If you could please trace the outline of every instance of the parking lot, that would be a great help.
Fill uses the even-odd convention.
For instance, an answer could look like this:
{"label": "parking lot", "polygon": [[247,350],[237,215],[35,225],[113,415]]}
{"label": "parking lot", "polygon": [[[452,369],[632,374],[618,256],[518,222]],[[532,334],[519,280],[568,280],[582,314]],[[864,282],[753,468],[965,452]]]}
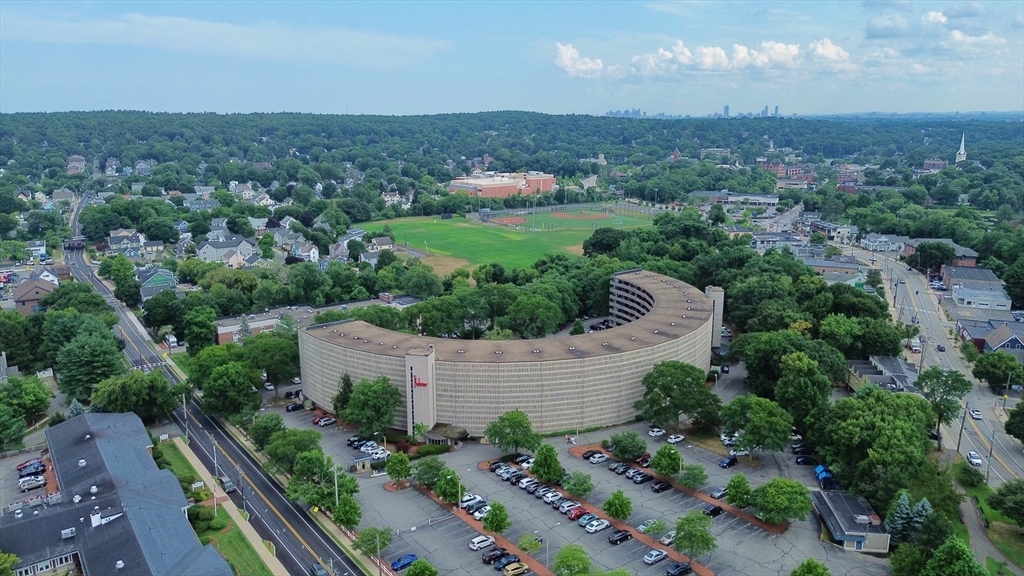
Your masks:
{"label": "parking lot", "polygon": [[46,470],[32,475],[41,475],[47,479],[47,485],[24,492],[20,492],[19,481],[19,472],[16,467],[22,463],[39,457],[39,452],[35,451],[16,455],[0,460],[0,492],[3,496],[3,500],[0,504],[6,508],[10,504],[32,498],[40,497],[57,491],[56,481],[49,460],[43,460]]}

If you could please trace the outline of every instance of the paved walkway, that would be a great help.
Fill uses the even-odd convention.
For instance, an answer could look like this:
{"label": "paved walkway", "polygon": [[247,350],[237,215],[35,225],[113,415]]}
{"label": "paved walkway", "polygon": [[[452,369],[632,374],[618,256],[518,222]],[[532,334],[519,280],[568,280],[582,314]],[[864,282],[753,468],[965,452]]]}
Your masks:
{"label": "paved walkway", "polygon": [[1006,568],[1013,573],[1019,575],[1024,575],[1024,570],[1007,561],[1005,557],[994,545],[988,537],[979,515],[972,500],[967,499],[959,506],[970,536],[970,547],[975,554],[976,560],[984,566],[986,562],[986,557],[990,557],[999,562],[1006,562]]}
{"label": "paved walkway", "polygon": [[[262,539],[248,521],[243,518],[230,498],[222,498],[218,497],[216,502],[227,511],[229,516],[241,530],[243,534],[256,551],[259,557],[275,576],[288,576],[288,572],[283,565],[265,546]],[[203,480],[216,493],[218,491],[217,484],[212,476],[194,453],[184,442],[180,437],[175,437],[173,441]]]}

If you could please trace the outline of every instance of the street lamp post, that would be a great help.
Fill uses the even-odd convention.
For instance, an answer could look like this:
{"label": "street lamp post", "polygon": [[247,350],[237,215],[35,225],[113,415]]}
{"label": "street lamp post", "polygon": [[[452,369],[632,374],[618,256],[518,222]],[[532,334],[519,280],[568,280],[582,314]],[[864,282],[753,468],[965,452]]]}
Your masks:
{"label": "street lamp post", "polygon": [[[544,544],[545,542],[545,553],[546,559],[545,564],[550,567],[549,541],[549,539],[545,539]],[[558,522],[551,528],[556,527],[562,523]]]}
{"label": "street lamp post", "polygon": [[387,447],[386,438],[382,433],[378,432],[374,432],[374,436],[380,435],[383,441],[383,446],[385,451],[387,451]]}

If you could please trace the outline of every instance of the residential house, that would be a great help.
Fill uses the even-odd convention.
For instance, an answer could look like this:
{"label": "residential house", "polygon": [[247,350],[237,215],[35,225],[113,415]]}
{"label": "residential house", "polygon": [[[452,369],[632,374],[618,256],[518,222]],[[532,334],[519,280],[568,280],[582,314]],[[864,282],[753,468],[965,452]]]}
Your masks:
{"label": "residential house", "polygon": [[978,289],[989,289],[997,287],[1001,288],[1005,284],[990,269],[977,267],[963,267],[951,265],[943,265],[940,271],[942,277],[942,281],[948,291],[955,285],[964,287]]}
{"label": "residential house", "polygon": [[71,190],[63,187],[53,191],[52,196],[52,200],[56,202],[64,201],[65,200],[70,202],[75,200],[75,193]]}
{"label": "residential house", "polygon": [[784,248],[802,244],[803,240],[797,235],[786,233],[756,233],[752,235],[750,247],[761,252],[770,248]]}
{"label": "residential house", "polygon": [[35,273],[30,274],[30,279],[35,280],[39,280],[50,283],[55,286],[59,286],[59,278],[52,272],[45,268]]}
{"label": "residential house", "polygon": [[824,490],[811,492],[813,505],[821,522],[827,529],[832,540],[845,550],[852,551],[883,554],[889,552],[890,537],[880,519],[865,499],[844,491]]}
{"label": "residential house", "polygon": [[214,186],[198,185],[194,186],[195,194],[204,199],[209,199],[215,190]]}
{"label": "residential house", "polygon": [[36,258],[42,258],[46,253],[46,244],[45,240],[32,240],[28,242],[28,248],[32,256]]}
{"label": "residential house", "polygon": [[179,220],[174,223],[175,229],[181,234],[188,233],[190,229],[189,221],[183,220]]}
{"label": "residential house", "polygon": [[239,269],[245,266],[247,257],[237,250],[231,249],[224,253],[222,257],[221,262],[227,266],[228,268]]}
{"label": "residential house", "polygon": [[267,232],[267,228],[268,218],[260,218],[246,217],[251,226],[254,228],[256,236],[261,236]]}
{"label": "residential house", "polygon": [[290,216],[287,216],[280,220],[280,226],[287,229],[290,229],[292,224],[299,221],[294,218]]}
{"label": "residential house", "polygon": [[259,251],[255,242],[238,236],[233,236],[221,241],[208,241],[200,243],[196,249],[197,256],[204,262],[222,262],[226,263],[225,258],[229,252],[236,252],[239,256],[239,262]]}
{"label": "residential house", "polygon": [[136,258],[140,257],[143,251],[143,245],[146,241],[145,236],[134,229],[118,229],[111,230],[107,241],[108,247],[105,253],[109,256],[122,254],[130,258]]}
{"label": "residential house", "polygon": [[158,468],[152,456],[152,438],[135,413],[86,413],[44,430],[48,456],[44,457],[50,484],[39,494],[14,503],[0,523],[0,545],[17,559],[9,572],[21,576],[74,573],[86,576],[231,576],[234,570],[211,544],[203,545],[190,524],[186,512],[190,506],[173,471]]}
{"label": "residential house", "polygon": [[343,242],[339,241],[329,246],[329,259],[346,261],[349,257],[349,251],[347,246],[347,242]]}
{"label": "residential house", "polygon": [[56,288],[56,284],[41,280],[30,280],[20,284],[14,288],[13,297],[18,312],[26,316],[28,316],[35,312],[40,311],[39,302],[52,292]]}
{"label": "residential house", "polygon": [[212,218],[210,224],[211,230],[227,230],[227,218]]}
{"label": "residential house", "polygon": [[960,246],[951,240],[942,238],[916,238],[908,241],[902,254],[906,259],[915,254],[918,246],[922,243],[938,243],[945,244],[952,247],[955,255],[954,260],[950,263],[952,266],[967,267],[976,267],[979,254],[975,251],[969,248]]}
{"label": "residential house", "polygon": [[365,262],[376,268],[379,252],[364,252],[360,254],[359,259],[360,262]]}
{"label": "residential house", "polygon": [[812,232],[818,232],[824,235],[830,241],[834,241],[844,243],[851,243],[858,232],[857,226],[846,224],[839,224],[826,222],[818,220],[810,222],[810,229]]}
{"label": "residential house", "polygon": [[296,257],[302,258],[303,260],[315,263],[319,262],[319,252],[317,246],[314,244],[306,242],[307,243],[295,244],[293,247],[291,254]]}
{"label": "residential house", "polygon": [[268,193],[263,192],[258,194],[252,199],[252,203],[259,206],[272,207],[275,203]]}
{"label": "residential house", "polygon": [[244,259],[242,267],[245,268],[268,268],[272,261],[268,259],[263,259],[259,253],[255,253]]}
{"label": "residential house", "polygon": [[280,247],[290,252],[295,244],[302,243],[306,241],[303,235],[297,232],[293,232],[286,228],[280,227],[281,228],[268,229],[267,233],[273,235],[276,246]]}
{"label": "residential house", "polygon": [[213,199],[205,200],[207,199],[197,199],[193,200],[184,200],[183,206],[193,211],[210,210],[220,206],[219,200]]}
{"label": "residential house", "polygon": [[911,239],[905,236],[891,235],[886,235],[871,233],[863,237],[860,242],[860,246],[865,249],[876,252],[888,252],[893,251],[903,253],[907,244]]}
{"label": "residential house", "polygon": [[71,267],[67,265],[58,265],[49,265],[43,270],[47,271],[58,279],[58,281],[68,281],[72,279]]}
{"label": "residential house", "polygon": [[390,237],[385,236],[373,238],[367,246],[367,249],[372,252],[378,252],[385,249],[393,250],[393,242]]}
{"label": "residential house", "polygon": [[142,248],[143,253],[150,256],[162,254],[164,251],[164,242],[160,240],[153,241],[147,241],[143,243]]}
{"label": "residential house", "polygon": [[801,261],[813,269],[817,274],[822,275],[828,274],[849,276],[859,274],[860,268],[858,264],[854,262],[846,262],[835,259],[820,259],[806,258]]}
{"label": "residential house", "polygon": [[135,182],[131,184],[131,192],[136,193],[141,193],[141,192],[145,185],[145,182]]}
{"label": "residential house", "polygon": [[174,290],[177,285],[177,278],[173,273],[163,267],[153,266],[150,266],[136,270],[136,278],[141,284],[140,291],[143,303],[159,293],[166,290]]}

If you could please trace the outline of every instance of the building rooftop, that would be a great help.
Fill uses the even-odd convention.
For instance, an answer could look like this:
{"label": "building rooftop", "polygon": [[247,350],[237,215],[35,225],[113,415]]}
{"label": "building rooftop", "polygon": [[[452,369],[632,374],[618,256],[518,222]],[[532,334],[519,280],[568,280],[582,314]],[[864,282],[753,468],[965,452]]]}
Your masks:
{"label": "building rooftop", "polygon": [[951,280],[955,282],[966,281],[975,282],[1004,283],[994,273],[991,269],[980,267],[967,267],[944,265],[943,270],[944,274]]}
{"label": "building rooftop", "polygon": [[863,540],[866,533],[886,534],[886,530],[883,525],[873,523],[880,520],[866,500],[844,491],[821,491],[813,490],[811,494],[815,507],[830,530],[837,537],[844,536],[849,540]]}
{"label": "building rooftop", "polygon": [[649,347],[680,337],[694,330],[713,317],[713,304],[700,290],[683,282],[662,275],[644,271],[631,271],[612,276],[636,285],[650,294],[655,304],[646,315],[632,322],[598,332],[573,336],[560,336],[531,340],[486,341],[437,338],[396,332],[377,327],[362,321],[345,321],[304,328],[309,336],[344,347],[403,359],[409,350],[434,347],[437,361],[499,363],[569,360],[621,353]]}
{"label": "building rooftop", "polygon": [[918,246],[922,243],[939,243],[948,245],[954,248],[955,254],[959,258],[968,257],[978,258],[979,254],[975,251],[969,248],[961,246],[949,239],[943,238],[916,238],[908,240],[908,244],[916,248]]}
{"label": "building rooftop", "polygon": [[974,287],[964,287],[954,286],[951,290],[954,296],[974,300],[986,300],[997,299],[1009,301],[1009,297],[1001,287],[995,287],[991,289],[987,289]]}
{"label": "building rooftop", "polygon": [[857,270],[860,268],[858,264],[827,259],[806,258],[801,260],[805,265],[813,267],[815,266],[824,267],[839,268]]}

